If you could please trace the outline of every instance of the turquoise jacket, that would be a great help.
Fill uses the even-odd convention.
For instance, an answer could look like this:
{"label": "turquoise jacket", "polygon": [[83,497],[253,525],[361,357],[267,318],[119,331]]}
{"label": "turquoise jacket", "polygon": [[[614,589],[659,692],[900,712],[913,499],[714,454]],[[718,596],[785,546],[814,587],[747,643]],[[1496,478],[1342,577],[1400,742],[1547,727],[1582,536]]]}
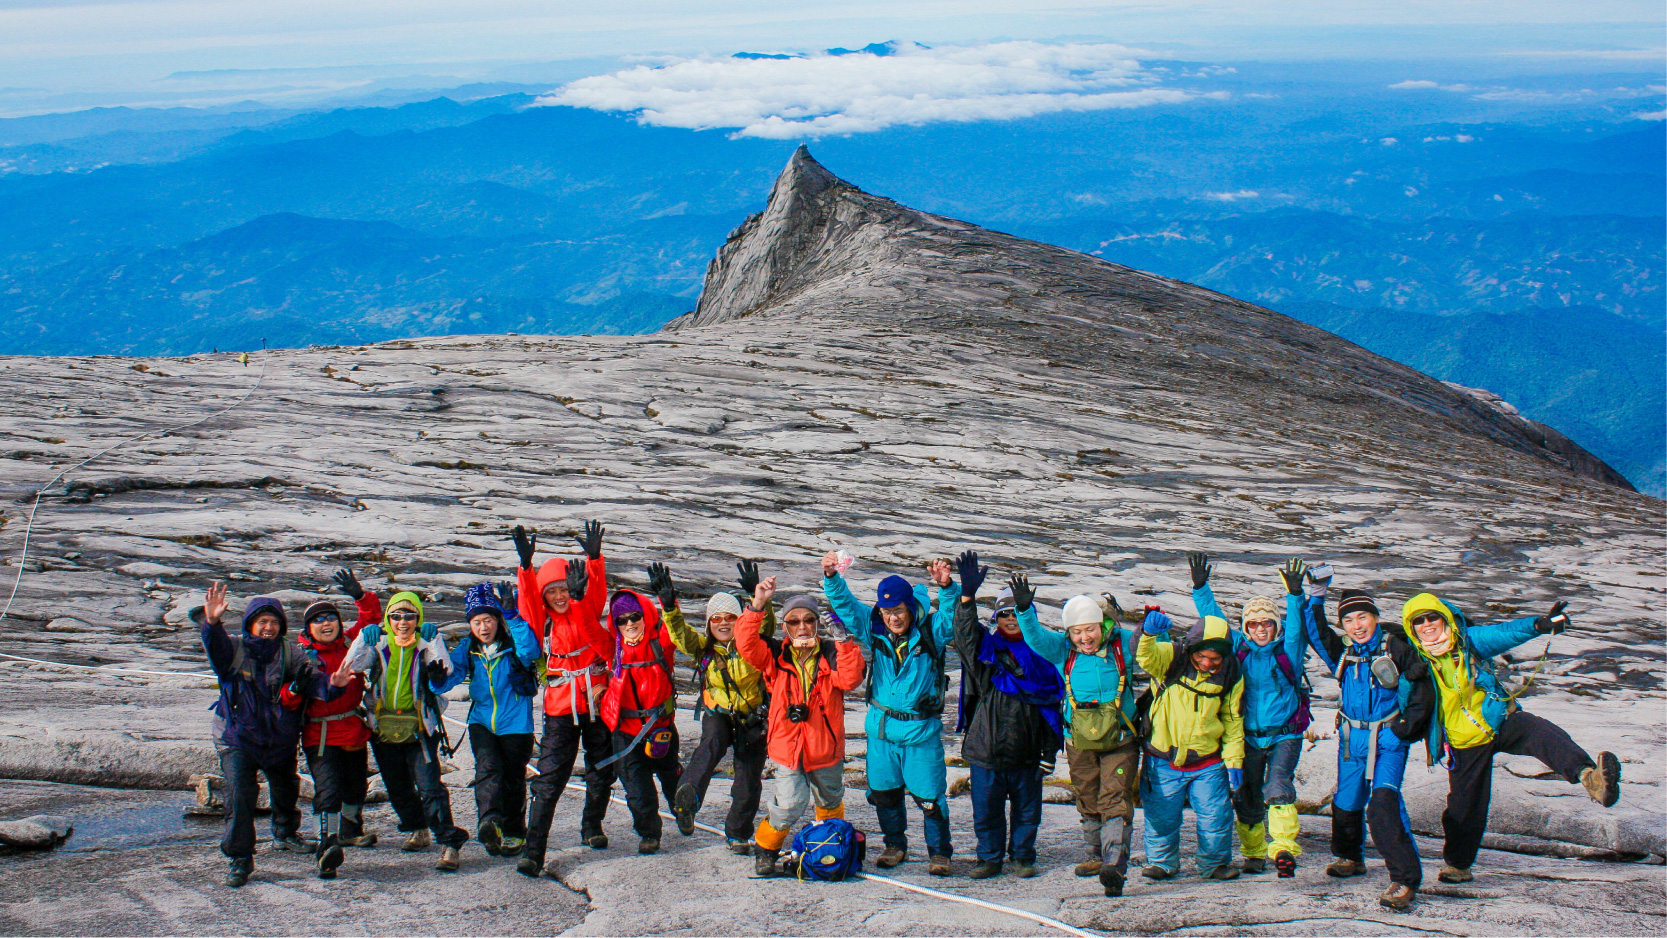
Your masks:
{"label": "turquoise jacket", "polygon": [[509,678],[513,667],[509,657],[512,653],[536,677],[540,651],[539,640],[527,622],[518,616],[509,616],[504,625],[513,643],[499,642],[495,653],[488,655],[472,635],[465,636],[450,653],[453,664],[452,672],[444,682],[432,686],[435,693],[443,693],[468,679],[470,695],[469,723],[479,725],[496,735],[529,734],[534,732],[532,709],[534,697],[515,694]]}
{"label": "turquoise jacket", "polygon": [[[918,714],[921,700],[939,694],[940,661],[953,642],[953,612],[960,588],[954,583],[940,589],[940,609],[930,613],[930,592],[925,584],[913,584],[913,607],[915,627],[908,635],[901,663],[894,652],[878,610],[856,598],[841,574],[824,578],[823,591],[833,610],[847,625],[853,639],[862,644],[870,654],[872,696],[864,728],[870,739],[881,739],[897,745],[919,745],[942,735],[942,717],[935,715],[923,720],[888,718],[885,709],[902,714]],[[922,628],[928,628],[939,657],[936,661],[921,641]]]}
{"label": "turquoise jacket", "polygon": [[[1514,696],[1506,692],[1493,671],[1493,659],[1539,636],[1533,616],[1485,626],[1472,625],[1460,607],[1453,602],[1425,593],[1414,597],[1403,609],[1403,630],[1412,646],[1428,661],[1431,657],[1423,648],[1410,624],[1415,611],[1428,607],[1447,613],[1450,631],[1456,633],[1455,642],[1461,648],[1471,681],[1485,693],[1481,713],[1490,730],[1496,734],[1503,721],[1517,708]],[[1443,757],[1447,742],[1441,690],[1437,678],[1437,668],[1432,664],[1428,670],[1428,680],[1436,698],[1436,710],[1428,729],[1426,743],[1430,764],[1448,764]]]}
{"label": "turquoise jacket", "polygon": [[[1269,748],[1279,741],[1302,738],[1300,732],[1278,732],[1294,715],[1300,701],[1298,691],[1284,675],[1278,663],[1276,652],[1283,649],[1299,682],[1304,676],[1307,637],[1302,618],[1302,597],[1287,594],[1285,620],[1281,634],[1266,646],[1257,646],[1237,627],[1232,633],[1235,653],[1240,656],[1245,689],[1243,699],[1246,743],[1261,748]],[[1210,587],[1207,583],[1193,592],[1193,600],[1200,616],[1216,616],[1231,622],[1217,602]]]}
{"label": "turquoise jacket", "polygon": [[[1120,676],[1113,647],[1114,642],[1121,642],[1127,674],[1122,676],[1121,708],[1132,725],[1137,718],[1136,668],[1135,653],[1139,638],[1139,631],[1117,627],[1095,655],[1075,654],[1068,683],[1071,692],[1066,696],[1065,720],[1069,724],[1077,702],[1088,703],[1111,700],[1118,692]],[[1040,655],[1055,664],[1064,680],[1066,664],[1071,655],[1072,647],[1067,634],[1042,626],[1034,605],[1016,615],[1027,644]]]}

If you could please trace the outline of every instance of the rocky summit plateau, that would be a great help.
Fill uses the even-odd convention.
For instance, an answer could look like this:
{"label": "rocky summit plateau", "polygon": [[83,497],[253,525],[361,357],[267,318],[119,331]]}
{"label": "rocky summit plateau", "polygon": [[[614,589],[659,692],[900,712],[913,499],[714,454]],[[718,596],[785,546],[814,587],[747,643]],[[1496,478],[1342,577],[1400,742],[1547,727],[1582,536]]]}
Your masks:
{"label": "rocky summit plateau", "polygon": [[[0,857],[0,930],[13,933],[394,931],[751,934],[1060,934],[1046,925],[865,882],[827,885],[759,881],[710,834],[671,838],[659,857],[578,848],[575,804],[563,801],[551,847],[560,883],[527,881],[471,844],[457,878],[394,850],[354,851],[334,884],[313,879],[305,859],[261,852],[255,882],[235,895],[219,885],[215,824],[179,820],[191,776],[216,771],[206,710],[215,695],[188,613],[212,579],[232,581],[234,600],[275,592],[292,610],[327,591],[332,570],[351,565],[371,589],[417,588],[440,623],[457,623],[466,586],[511,574],[513,524],[537,529],[541,549],[577,553],[571,538],[585,519],[603,519],[613,582],[642,586],[648,561],[665,560],[693,598],[731,584],[736,559],[753,557],[795,589],[816,587],[823,551],[849,550],[858,587],[974,546],[996,570],[1029,572],[1048,622],[1071,594],[1098,592],[1192,616],[1185,552],[1217,557],[1216,591],[1232,613],[1246,597],[1281,591],[1274,567],[1294,555],[1336,566],[1336,586],[1374,589],[1389,621],[1409,595],[1430,588],[1484,621],[1533,614],[1566,598],[1575,629],[1522,648],[1502,668],[1527,707],[1624,759],[1622,803],[1605,811],[1528,759],[1500,757],[1491,830],[1473,885],[1435,884],[1445,775],[1414,758],[1405,791],[1426,864],[1425,898],[1405,917],[1377,908],[1381,864],[1363,881],[1325,877],[1336,741],[1316,732],[1299,771],[1305,853],[1297,880],[1141,883],[1115,901],[1069,871],[1079,851],[1075,813],[1057,784],[1046,808],[1039,879],[933,880],[914,862],[899,877],[1111,933],[1427,934],[1661,934],[1667,931],[1667,814],[1663,814],[1664,510],[1587,452],[1487,393],[1450,386],[1283,315],[1198,287],[912,209],[844,183],[800,149],[777,180],[766,209],[738,228],[711,263],[698,308],[653,335],[622,337],[463,336],[227,356],[0,358],[1,587],[17,594],[1,627],[0,704],[1,819],[82,812],[79,831],[53,853]],[[850,702],[852,818],[874,829],[862,791],[862,702]],[[448,777],[460,824],[473,827],[467,746]],[[961,873],[972,852],[971,812],[964,796],[950,802]],[[1331,725],[1336,685],[1311,662],[1322,729]],[[30,527],[34,495],[61,471],[120,443],[44,491]],[[720,816],[728,786],[720,779],[702,818]],[[621,844],[630,822],[620,806],[608,818]]]}

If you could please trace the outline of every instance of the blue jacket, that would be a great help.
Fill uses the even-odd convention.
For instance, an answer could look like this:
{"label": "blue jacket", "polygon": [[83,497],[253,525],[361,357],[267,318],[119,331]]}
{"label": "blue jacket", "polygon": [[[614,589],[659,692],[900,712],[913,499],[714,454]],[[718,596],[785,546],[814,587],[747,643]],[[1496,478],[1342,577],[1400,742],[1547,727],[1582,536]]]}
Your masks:
{"label": "blue jacket", "polygon": [[[909,632],[900,663],[878,610],[856,598],[840,574],[824,578],[824,593],[835,613],[847,623],[852,637],[866,648],[872,657],[870,682],[874,691],[864,727],[870,739],[880,739],[899,745],[918,745],[942,734],[942,718],[936,715],[924,720],[888,719],[882,708],[905,714],[917,714],[921,698],[938,695],[942,658],[954,640],[953,615],[960,588],[953,583],[940,589],[940,609],[934,614],[930,612],[930,595],[926,584],[914,584],[912,605],[916,627]],[[928,629],[937,650],[937,661],[921,643],[922,629]]]}
{"label": "blue jacket", "polygon": [[[1324,597],[1310,597],[1303,602],[1304,631],[1312,648],[1330,673],[1339,679],[1339,706],[1344,717],[1361,724],[1393,719],[1387,724],[1390,734],[1379,733],[1378,745],[1403,751],[1422,733],[1434,709],[1435,693],[1426,678],[1427,666],[1410,645],[1391,634],[1382,623],[1369,641],[1360,644],[1338,635],[1325,625]],[[1400,677],[1395,688],[1383,688],[1371,673],[1371,660],[1387,654],[1395,664]]]}
{"label": "blue jacket", "polygon": [[446,679],[432,688],[437,694],[448,691],[469,679],[470,707],[467,723],[480,725],[497,735],[534,733],[533,710],[534,696],[522,696],[514,692],[510,679],[514,664],[508,659],[512,653],[535,677],[540,650],[538,638],[526,621],[517,616],[505,618],[505,627],[514,646],[499,641],[496,653],[488,656],[473,635],[463,638],[450,653],[453,669]]}
{"label": "blue jacket", "polygon": [[[1105,641],[1097,655],[1077,654],[1071,663],[1070,692],[1066,697],[1065,720],[1069,723],[1077,701],[1088,703],[1111,700],[1118,691],[1120,677],[1111,643],[1121,641],[1127,674],[1121,677],[1122,690],[1121,709],[1133,725],[1136,720],[1136,652],[1139,636],[1138,630],[1117,628]],[[1064,680],[1066,662],[1071,655],[1072,647],[1066,634],[1041,626],[1034,605],[1016,615],[1027,644],[1040,655],[1055,664]]]}
{"label": "blue jacket", "polygon": [[[329,675],[316,667],[298,645],[284,637],[288,623],[278,600],[258,596],[247,604],[240,635],[230,636],[222,623],[207,623],[200,607],[190,613],[199,626],[202,644],[219,684],[219,696],[214,705],[214,737],[218,749],[240,749],[250,752],[263,765],[295,758],[308,699],[333,700],[343,692],[329,683]],[[260,612],[276,612],[282,625],[277,639],[255,639],[247,629]],[[296,682],[304,698],[296,709],[285,708],[279,700],[283,686]],[[238,662],[240,646],[243,660]]]}
{"label": "blue jacket", "polygon": [[[1234,651],[1240,658],[1245,687],[1243,699],[1246,743],[1265,749],[1283,740],[1301,738],[1301,732],[1277,732],[1292,719],[1300,702],[1299,691],[1284,674],[1277,659],[1277,651],[1284,650],[1292,668],[1293,675],[1300,681],[1304,674],[1307,639],[1303,626],[1301,597],[1286,594],[1286,621],[1280,635],[1266,646],[1259,646],[1237,628],[1232,633]],[[1214,598],[1212,588],[1207,584],[1193,591],[1193,600],[1200,616],[1215,616],[1231,622]]]}

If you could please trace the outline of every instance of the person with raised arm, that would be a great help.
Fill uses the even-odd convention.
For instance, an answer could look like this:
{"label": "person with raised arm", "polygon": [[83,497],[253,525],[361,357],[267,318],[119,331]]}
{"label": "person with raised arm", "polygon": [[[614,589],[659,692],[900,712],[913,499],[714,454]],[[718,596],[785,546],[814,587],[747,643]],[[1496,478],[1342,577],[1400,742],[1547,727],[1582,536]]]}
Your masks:
{"label": "person with raised arm", "polygon": [[[661,612],[649,595],[628,589],[616,589],[609,604],[610,626],[615,637],[612,676],[599,708],[602,719],[613,734],[613,752],[606,764],[616,764],[639,840],[638,854],[658,853],[663,826],[657,805],[661,796],[670,808],[681,771],[678,757],[679,741],[675,721],[676,696],[672,665],[676,649],[661,621]],[[675,591],[665,566],[650,564],[650,581],[675,605]]]}

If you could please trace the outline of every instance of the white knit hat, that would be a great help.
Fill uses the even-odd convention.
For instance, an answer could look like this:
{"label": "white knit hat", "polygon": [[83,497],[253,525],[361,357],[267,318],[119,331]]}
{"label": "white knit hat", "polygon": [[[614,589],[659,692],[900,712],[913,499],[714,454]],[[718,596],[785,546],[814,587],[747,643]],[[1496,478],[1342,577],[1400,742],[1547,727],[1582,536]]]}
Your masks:
{"label": "white knit hat", "polygon": [[1063,626],[1068,629],[1076,625],[1101,624],[1103,620],[1103,611],[1099,601],[1087,595],[1077,595],[1066,602],[1062,614]]}
{"label": "white knit hat", "polygon": [[728,592],[720,592],[711,596],[706,605],[705,613],[708,620],[719,614],[727,614],[739,617],[742,612],[741,605],[735,596]]}

